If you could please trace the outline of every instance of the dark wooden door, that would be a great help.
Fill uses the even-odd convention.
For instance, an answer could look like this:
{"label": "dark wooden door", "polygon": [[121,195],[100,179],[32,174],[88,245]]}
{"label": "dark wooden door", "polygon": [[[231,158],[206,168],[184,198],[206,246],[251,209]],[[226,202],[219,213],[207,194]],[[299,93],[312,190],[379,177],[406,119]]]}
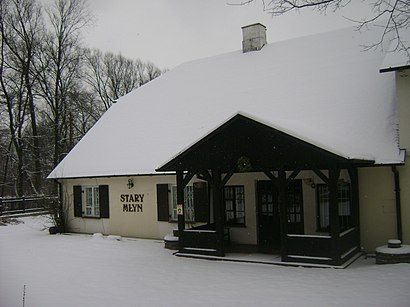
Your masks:
{"label": "dark wooden door", "polygon": [[[274,185],[272,181],[258,181],[257,184],[258,232],[258,243],[260,246],[271,247],[279,247],[281,238],[280,225],[280,214],[278,198],[278,188]],[[303,202],[302,180],[292,180],[287,183],[287,229],[289,234],[304,234],[304,229]]]}
{"label": "dark wooden door", "polygon": [[263,247],[276,247],[280,246],[280,220],[278,200],[278,193],[277,188],[273,185],[272,181],[257,181],[257,196],[258,201],[257,205],[258,213],[258,244]]}
{"label": "dark wooden door", "polygon": [[292,180],[287,183],[287,213],[288,221],[287,228],[289,234],[304,234],[304,227],[303,204],[303,199],[302,180]]}

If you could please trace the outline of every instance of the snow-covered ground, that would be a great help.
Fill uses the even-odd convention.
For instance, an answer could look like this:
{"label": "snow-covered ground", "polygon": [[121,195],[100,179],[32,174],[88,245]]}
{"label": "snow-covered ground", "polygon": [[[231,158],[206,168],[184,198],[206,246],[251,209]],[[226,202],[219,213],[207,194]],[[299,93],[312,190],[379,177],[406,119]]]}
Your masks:
{"label": "snow-covered ground", "polygon": [[137,239],[123,239],[118,241],[96,236],[80,235],[50,235],[44,228],[44,217],[23,218],[24,224],[0,226],[0,307],[23,306],[23,297],[25,307],[107,306],[284,306],[410,306],[410,264],[376,265],[374,259],[360,259],[346,269],[331,269],[288,267],[270,265],[237,263],[180,258],[172,255],[172,251],[165,250],[161,241]]}

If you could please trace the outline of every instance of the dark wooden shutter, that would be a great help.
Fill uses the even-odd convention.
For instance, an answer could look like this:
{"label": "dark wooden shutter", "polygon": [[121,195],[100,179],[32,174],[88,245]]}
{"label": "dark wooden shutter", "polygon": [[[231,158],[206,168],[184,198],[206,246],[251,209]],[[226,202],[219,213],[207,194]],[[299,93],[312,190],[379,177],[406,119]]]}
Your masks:
{"label": "dark wooden shutter", "polygon": [[195,222],[209,222],[209,216],[210,210],[209,199],[208,186],[206,182],[197,182],[193,184],[194,198],[194,206],[195,218]]}
{"label": "dark wooden shutter", "polygon": [[157,213],[158,221],[169,221],[169,203],[168,188],[168,184],[157,184]]}
{"label": "dark wooden shutter", "polygon": [[77,185],[78,186],[73,186],[74,196],[74,217],[82,217],[82,187]]}
{"label": "dark wooden shutter", "polygon": [[109,218],[109,186],[107,185],[100,185],[99,188],[99,193],[100,213],[100,217],[103,218]]}

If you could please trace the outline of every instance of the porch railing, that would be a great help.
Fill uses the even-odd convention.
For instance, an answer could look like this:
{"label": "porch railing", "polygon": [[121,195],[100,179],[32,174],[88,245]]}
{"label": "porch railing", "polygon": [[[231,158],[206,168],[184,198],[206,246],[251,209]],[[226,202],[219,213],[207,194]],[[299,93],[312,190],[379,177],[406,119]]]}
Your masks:
{"label": "porch railing", "polygon": [[357,228],[352,228],[340,234],[339,238],[335,240],[331,236],[321,235],[306,235],[288,234],[286,239],[287,241],[286,255],[284,260],[294,262],[323,264],[336,265],[340,265],[344,263],[356,254],[359,250],[357,235]]}
{"label": "porch railing", "polygon": [[[214,224],[207,224],[195,227],[189,229],[185,229],[183,232],[182,238],[180,237],[181,248],[180,252],[195,254],[208,255],[221,256],[223,252],[218,244],[218,239]],[[226,241],[229,241],[229,228],[225,228],[224,237]]]}

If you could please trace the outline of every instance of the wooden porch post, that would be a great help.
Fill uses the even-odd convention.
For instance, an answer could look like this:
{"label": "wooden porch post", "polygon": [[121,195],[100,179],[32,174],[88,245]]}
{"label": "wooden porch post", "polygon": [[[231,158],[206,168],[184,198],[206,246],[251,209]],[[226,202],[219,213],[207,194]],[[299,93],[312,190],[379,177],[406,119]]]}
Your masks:
{"label": "wooden porch post", "polygon": [[352,202],[351,211],[353,223],[353,225],[356,229],[356,242],[358,247],[360,247],[360,217],[359,196],[358,171],[357,167],[351,166],[348,168],[351,184],[351,198]]}
{"label": "wooden porch post", "polygon": [[212,192],[214,212],[214,218],[216,234],[217,242],[217,252],[218,256],[225,256],[224,245],[224,216],[225,216],[223,200],[223,186],[221,178],[221,171],[218,169],[212,169]]}
{"label": "wooden porch post", "polygon": [[287,203],[287,190],[286,177],[286,173],[284,169],[280,169],[278,172],[278,197],[280,213],[280,219],[281,241],[281,255],[282,261],[288,261],[288,251],[287,242],[288,226]]}
{"label": "wooden porch post", "polygon": [[334,264],[339,264],[341,260],[340,250],[339,246],[340,232],[339,213],[338,202],[338,185],[337,187],[340,171],[340,169],[336,167],[333,167],[329,169],[329,203],[330,231],[332,242],[332,256]]}
{"label": "wooden porch post", "polygon": [[177,207],[178,227],[179,247],[181,251],[184,247],[184,240],[183,233],[185,229],[184,198],[184,188],[183,181],[184,177],[183,175],[183,171],[177,171],[176,173],[177,185]]}

